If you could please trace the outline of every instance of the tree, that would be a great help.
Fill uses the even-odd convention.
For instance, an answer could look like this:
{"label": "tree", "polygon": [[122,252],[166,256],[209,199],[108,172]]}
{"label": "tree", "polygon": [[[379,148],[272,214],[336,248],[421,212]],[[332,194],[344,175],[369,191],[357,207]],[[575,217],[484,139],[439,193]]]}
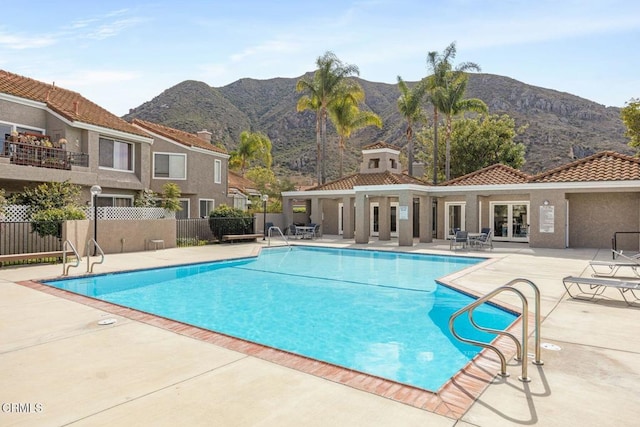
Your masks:
{"label": "tree", "polygon": [[452,123],[453,117],[466,111],[473,111],[479,113],[488,113],[488,108],[482,100],[475,98],[467,99],[463,99],[464,94],[469,77],[465,74],[457,74],[449,71],[445,80],[445,85],[439,96],[438,103],[438,108],[446,117],[445,140],[445,179],[449,180],[451,176],[451,143]]}
{"label": "tree", "polygon": [[452,165],[451,177],[458,177],[492,165],[500,163],[518,169],[525,163],[525,148],[523,144],[514,142],[515,137],[523,132],[527,127],[516,128],[514,119],[506,115],[487,115],[476,118],[466,118],[453,122],[451,140],[452,156],[455,160]]}
{"label": "tree", "polygon": [[[464,118],[453,122],[451,140],[452,161],[451,172],[452,179],[497,163],[501,163],[519,169],[524,163],[525,148],[523,144],[515,142],[515,138],[526,130],[527,125],[516,128],[514,120],[507,115],[486,115],[475,118]],[[432,148],[434,127],[430,126],[422,129],[414,135],[419,148],[417,158],[433,168]],[[439,179],[444,179],[444,168],[440,166],[435,172]],[[440,150],[437,165],[444,165],[444,152]]]}
{"label": "tree", "polygon": [[0,215],[2,215],[5,213],[5,209],[7,204],[7,201],[5,197],[5,190],[1,188],[0,189]]}
{"label": "tree", "polygon": [[170,212],[174,212],[182,210],[179,199],[181,195],[181,191],[178,185],[170,182],[163,185],[162,190],[163,190],[161,199],[160,206]]}
{"label": "tree", "polygon": [[318,82],[314,79],[303,78],[297,82],[296,89],[298,92],[303,91],[309,92],[309,94],[303,96],[298,100],[296,108],[298,112],[309,110],[315,111],[316,117],[316,179],[318,183],[321,181],[321,117],[319,99],[320,88],[318,86],[317,88]]}
{"label": "tree", "polygon": [[269,138],[261,132],[253,132],[243,131],[240,136],[240,142],[237,149],[231,153],[229,164],[232,169],[239,170],[243,177],[247,168],[251,166],[252,162],[258,161],[262,163],[265,167],[270,168],[272,163],[272,153],[271,155],[272,144]]}
{"label": "tree", "polygon": [[413,125],[424,119],[424,115],[421,104],[426,92],[426,86],[423,81],[419,83],[411,90],[399,75],[398,78],[398,87],[400,92],[400,96],[397,102],[398,108],[400,112],[407,121],[407,127],[405,133],[407,140],[408,174],[413,175],[414,152],[413,139]]}
{"label": "tree", "polygon": [[42,236],[50,235],[54,236],[61,237],[61,222],[67,220],[85,219],[85,213],[80,209],[79,200],[81,190],[80,186],[72,184],[68,181],[62,182],[52,182],[44,183],[32,188],[25,188],[23,192],[17,195],[13,199],[14,203],[20,204],[29,205],[29,215],[32,221],[32,230]]}
{"label": "tree", "polygon": [[313,78],[303,78],[298,81],[296,85],[296,90],[300,92],[304,91],[308,92],[305,99],[298,100],[298,111],[302,111],[300,107],[313,108],[319,116],[319,123],[317,119],[317,140],[319,140],[321,147],[321,154],[319,152],[318,163],[321,163],[319,181],[320,184],[324,184],[326,180],[326,149],[327,141],[326,126],[328,115],[329,104],[335,99],[339,91],[344,89],[343,85],[355,84],[346,78],[355,75],[359,75],[359,71],[358,66],[342,63],[333,52],[328,51],[322,56],[317,58],[316,63],[318,68],[314,73]]}
{"label": "tree", "polygon": [[153,191],[149,189],[145,189],[140,191],[134,201],[134,207],[144,207],[142,208],[156,207],[156,202],[158,195]]}
{"label": "tree", "polygon": [[256,189],[262,194],[268,194],[270,198],[276,196],[271,190],[271,187],[278,181],[273,171],[270,169],[262,167],[254,167],[247,172],[247,178],[256,184]]}
{"label": "tree", "polygon": [[627,102],[625,107],[621,109],[621,117],[627,129],[626,134],[630,139],[629,146],[636,148],[638,154],[640,151],[640,99],[632,99]]}
{"label": "tree", "polygon": [[345,92],[340,92],[336,97],[329,105],[329,116],[338,134],[338,145],[340,153],[339,172],[339,176],[343,177],[343,161],[346,142],[353,131],[369,126],[373,126],[382,127],[382,122],[378,115],[370,111],[360,111],[358,104],[364,100],[364,92],[359,85],[351,85],[344,88]]}
{"label": "tree", "polygon": [[453,42],[440,54],[434,51],[428,53],[427,60],[427,65],[432,74],[425,79],[430,100],[433,106],[434,126],[433,161],[435,162],[433,170],[433,183],[436,184],[438,178],[437,173],[438,169],[437,165],[438,159],[438,113],[442,112],[441,108],[446,97],[444,92],[448,79],[456,80],[457,76],[468,71],[480,71],[480,67],[477,64],[470,62],[461,63],[454,69],[451,62],[455,59],[456,51],[455,41]]}

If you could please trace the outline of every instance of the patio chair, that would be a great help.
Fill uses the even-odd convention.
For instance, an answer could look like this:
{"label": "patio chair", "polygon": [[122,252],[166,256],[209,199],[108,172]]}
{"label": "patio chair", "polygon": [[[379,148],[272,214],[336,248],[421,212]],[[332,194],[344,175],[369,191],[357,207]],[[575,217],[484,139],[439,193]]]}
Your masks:
{"label": "patio chair", "polygon": [[[617,289],[620,293],[626,303],[630,306],[635,306],[640,299],[635,292],[640,290],[640,282],[635,281],[608,279],[602,279],[590,277],[580,277],[568,276],[563,279],[563,284],[570,297],[575,299],[592,300],[597,296],[602,295],[607,288]],[[570,292],[571,285],[576,285],[578,292]],[[627,298],[630,294],[633,298]]]}
{"label": "patio chair", "polygon": [[465,248],[466,248],[469,241],[468,236],[468,232],[466,231],[457,231],[454,239],[450,240],[450,250],[452,250],[458,247]]}
{"label": "patio chair", "polygon": [[320,224],[314,224],[314,228],[312,232],[312,236],[314,239],[318,237],[320,229]]}
{"label": "patio chair", "polygon": [[288,234],[289,236],[293,236],[293,238],[297,238],[297,229],[295,224],[291,224],[288,228]]}
{"label": "patio chair", "polygon": [[492,241],[493,233],[490,228],[483,228],[481,231],[481,235],[473,240],[474,247],[480,248],[489,247],[493,250],[493,245]]}
{"label": "patio chair", "polygon": [[266,222],[264,228],[264,234],[265,236],[269,234],[269,232],[270,228],[274,226],[273,222]]}
{"label": "patio chair", "polygon": [[624,254],[620,251],[612,250],[615,258],[619,260],[607,261],[590,261],[589,264],[593,272],[592,277],[609,277],[622,276],[618,274],[620,270],[629,272],[635,277],[640,278],[640,254],[631,256]]}

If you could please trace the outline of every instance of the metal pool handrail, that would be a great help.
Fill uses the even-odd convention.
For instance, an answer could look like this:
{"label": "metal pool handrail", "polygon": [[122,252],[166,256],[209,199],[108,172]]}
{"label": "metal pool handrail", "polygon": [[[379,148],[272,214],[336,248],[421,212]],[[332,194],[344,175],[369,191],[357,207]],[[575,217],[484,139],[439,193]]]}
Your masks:
{"label": "metal pool handrail", "polygon": [[[534,363],[540,365],[544,364],[540,359],[540,337],[539,333],[540,325],[540,297],[539,290],[534,283],[526,279],[514,279],[505,285],[497,288],[454,313],[450,318],[449,323],[449,328],[453,336],[459,340],[464,342],[493,350],[497,354],[500,359],[501,365],[501,370],[498,374],[504,377],[509,376],[506,370],[506,359],[504,355],[496,346],[472,339],[461,337],[455,330],[454,323],[456,318],[466,312],[472,325],[482,331],[490,332],[509,337],[514,341],[517,351],[516,360],[521,360],[522,372],[518,379],[524,382],[529,382],[530,378],[527,375],[527,364],[526,360],[528,347],[528,301],[522,292],[512,286],[521,282],[529,284],[533,287],[535,294],[535,314],[536,318],[535,329],[535,337],[536,354]],[[499,294],[508,291],[513,292],[521,299],[523,316],[522,323],[522,343],[520,343],[516,337],[506,331],[483,327],[477,324],[473,318],[473,310],[477,307]]]}
{"label": "metal pool handrail", "polygon": [[[63,276],[67,276],[68,272],[71,267],[78,267],[82,259],[79,255],[75,247],[71,241],[65,240],[63,247]],[[67,261],[67,245],[70,247],[76,258],[75,265],[70,264],[66,267]]]}
{"label": "metal pool handrail", "polygon": [[286,244],[287,246],[291,246],[290,245],[287,238],[284,235],[281,229],[277,226],[270,226],[268,230],[268,246],[270,246],[271,242],[272,230],[276,230],[281,236],[283,240]]}
{"label": "metal pool handrail", "polygon": [[[102,264],[104,261],[105,256],[103,251],[96,241],[94,240],[96,239],[90,239],[87,243],[87,273],[91,273],[95,264]],[[99,252],[101,256],[101,257],[100,261],[96,261],[92,263],[90,263],[90,251],[92,243],[93,243],[95,250]]]}

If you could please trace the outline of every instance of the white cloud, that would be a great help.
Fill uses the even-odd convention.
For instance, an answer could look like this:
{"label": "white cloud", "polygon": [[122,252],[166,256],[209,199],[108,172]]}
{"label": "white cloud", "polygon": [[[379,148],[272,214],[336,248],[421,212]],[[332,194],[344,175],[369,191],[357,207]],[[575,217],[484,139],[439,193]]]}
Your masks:
{"label": "white cloud", "polygon": [[77,87],[88,87],[99,86],[104,84],[108,84],[132,81],[139,77],[139,73],[129,71],[101,70],[77,70],[62,77],[58,74],[57,84],[62,87],[68,88]]}
{"label": "white cloud", "polygon": [[57,41],[54,36],[44,35],[22,36],[21,35],[11,34],[0,32],[0,47],[15,50],[31,49],[38,48],[47,47],[55,44]]}

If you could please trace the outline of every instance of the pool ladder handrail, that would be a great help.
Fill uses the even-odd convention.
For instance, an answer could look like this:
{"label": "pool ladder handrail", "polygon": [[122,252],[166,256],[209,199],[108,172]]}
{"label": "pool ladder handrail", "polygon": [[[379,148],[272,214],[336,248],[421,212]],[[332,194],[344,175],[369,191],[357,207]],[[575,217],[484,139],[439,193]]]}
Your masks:
{"label": "pool ladder handrail", "polygon": [[[455,331],[454,322],[457,317],[466,312],[472,325],[479,330],[506,336],[512,339],[516,346],[516,355],[514,359],[521,362],[522,372],[518,379],[523,382],[529,382],[526,359],[528,355],[528,300],[520,290],[513,288],[516,283],[525,283],[531,286],[534,291],[535,305],[534,309],[535,323],[534,341],[535,349],[535,358],[532,363],[539,365],[545,364],[540,358],[540,327],[541,323],[540,312],[540,292],[538,287],[534,283],[527,279],[517,278],[504,285],[497,288],[454,313],[450,318],[449,323],[449,329],[454,337],[463,342],[475,345],[493,350],[500,358],[501,366],[500,376],[505,377],[509,376],[506,370],[506,359],[504,355],[496,346],[467,338],[462,337]],[[486,302],[495,296],[506,291],[510,291],[516,294],[522,300],[522,345],[514,335],[506,331],[483,327],[477,324],[473,318],[473,310],[477,307]]]}
{"label": "pool ladder handrail", "polygon": [[271,244],[272,231],[275,230],[278,232],[287,246],[290,246],[288,240],[284,235],[281,229],[277,226],[270,226],[268,230],[268,246],[272,245]]}
{"label": "pool ladder handrail", "polygon": [[[96,240],[92,238],[87,243],[87,273],[92,273],[93,267],[96,264],[101,264],[104,262],[105,256],[103,251],[96,241]],[[101,257],[100,261],[96,261],[90,264],[90,259],[91,249],[92,243],[96,252],[100,252]]]}
{"label": "pool ladder handrail", "polygon": [[[63,250],[62,261],[63,271],[62,275],[67,277],[70,267],[78,267],[82,259],[82,258],[78,253],[73,243],[69,240],[65,240],[63,244]],[[68,245],[76,258],[75,265],[71,264],[67,265],[67,247]]]}

